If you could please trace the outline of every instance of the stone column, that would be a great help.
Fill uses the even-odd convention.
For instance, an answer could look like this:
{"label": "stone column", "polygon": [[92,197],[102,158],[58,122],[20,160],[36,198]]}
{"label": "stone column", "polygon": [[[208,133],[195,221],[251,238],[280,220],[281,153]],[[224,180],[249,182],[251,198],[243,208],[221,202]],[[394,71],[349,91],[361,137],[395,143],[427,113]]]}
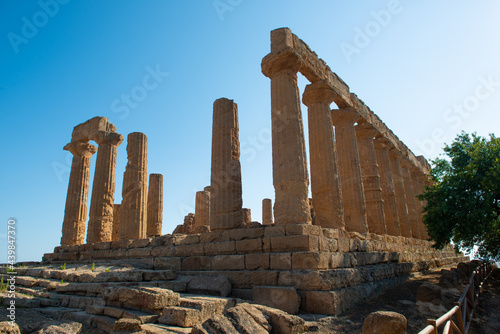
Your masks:
{"label": "stone column", "polygon": [[303,103],[308,106],[309,153],[310,157],[312,202],[315,210],[316,218],[315,224],[327,228],[345,229],[342,198],[338,173],[337,155],[335,146],[333,126],[331,116],[330,104],[334,101],[335,94],[331,87],[323,80],[306,86],[303,96]]}
{"label": "stone column", "polygon": [[150,174],[149,179],[148,195],[147,204],[147,228],[146,235],[149,237],[158,236],[162,235],[163,207],[163,174]]}
{"label": "stone column", "polygon": [[395,193],[398,212],[399,223],[401,235],[408,238],[412,236],[411,229],[411,225],[408,211],[402,172],[401,165],[400,166],[401,153],[395,148],[391,148],[389,151],[390,162],[394,184]]}
{"label": "stone column", "polygon": [[271,110],[272,132],[273,182],[275,190],[274,217],[276,225],[295,224],[311,224],[311,219],[308,198],[308,188],[309,184],[307,168],[306,154],[299,93],[297,83],[297,73],[301,65],[300,57],[295,51],[288,49],[277,54],[270,54],[263,59],[262,66],[262,72],[271,79]]}
{"label": "stone column", "polygon": [[272,200],[270,199],[263,199],[262,202],[262,225],[267,225],[265,226],[273,225],[273,219],[272,204]]}
{"label": "stone column", "polygon": [[352,108],[344,108],[337,110],[332,110],[332,120],[335,127],[336,145],[337,150],[341,189],[344,206],[344,217],[346,230],[364,233],[368,232],[368,228],[366,216],[366,210],[358,147],[355,131],[354,124],[360,117],[358,113]]}
{"label": "stone column", "polygon": [[205,226],[210,227],[210,191],[206,190],[196,192],[195,209],[195,226]]}
{"label": "stone column", "polygon": [[398,212],[398,208],[396,200],[395,189],[393,179],[393,175],[391,169],[388,149],[389,147],[389,143],[387,139],[383,137],[379,137],[374,140],[374,145],[380,177],[380,182],[381,186],[387,234],[397,236],[401,235],[399,224]]}
{"label": "stone column", "polygon": [[88,143],[78,142],[71,142],[64,147],[64,149],[70,151],[73,155],[70,177],[68,188],[62,232],[61,245],[77,245],[84,244],[85,234],[85,227],[87,216],[87,210],[89,183],[90,169],[90,158],[97,150],[95,146]]}
{"label": "stone column", "polygon": [[417,225],[419,229],[419,233],[420,239],[426,239],[425,227],[422,220],[423,212],[423,205],[421,201],[416,197],[421,194],[423,191],[421,186],[421,182],[419,176],[423,173],[420,169],[415,166],[411,171],[411,179],[414,192],[415,200],[415,206],[418,220]]}
{"label": "stone column", "polygon": [[117,148],[123,141],[123,136],[115,132],[103,131],[99,131],[95,133],[94,139],[99,145],[97,155],[91,201],[90,214],[87,235],[87,243],[106,242],[112,240],[112,230],[115,182]]}
{"label": "stone column", "polygon": [[240,154],[238,114],[237,105],[231,100],[223,98],[214,101],[213,113],[212,153],[211,170],[210,230],[218,230],[236,228],[242,227],[243,222],[242,211],[242,194]]}
{"label": "stone column", "polygon": [[[424,210],[427,204],[427,203],[425,200],[421,201],[422,213],[422,228],[421,235],[424,239],[428,240],[430,237],[427,231],[427,227],[423,223]],[[429,182],[429,175],[422,173],[418,175],[418,179],[420,183],[421,194],[425,191],[425,187],[427,186],[427,182]]]}
{"label": "stone column", "polygon": [[113,218],[112,237],[112,241],[118,241],[119,239],[119,226],[120,208],[121,204],[114,204],[113,209]]}
{"label": "stone column", "polygon": [[127,239],[143,239],[146,237],[147,207],[147,139],[145,134],[139,132],[129,133],[127,147],[128,161],[124,175],[122,190],[121,218],[119,232],[120,240]]}
{"label": "stone column", "polygon": [[242,210],[243,218],[243,223],[246,227],[247,226],[252,223],[251,214],[251,209],[247,208],[243,208]]}
{"label": "stone column", "polygon": [[401,160],[402,173],[407,203],[408,211],[410,219],[411,227],[411,233],[413,238],[420,239],[420,229],[418,225],[418,217],[416,207],[416,200],[413,188],[411,175],[410,170],[413,166],[411,162],[406,159]]}
{"label": "stone column", "polygon": [[386,226],[383,203],[382,192],[380,181],[379,169],[377,163],[376,155],[373,141],[374,137],[379,132],[368,123],[364,123],[356,126],[356,133],[358,146],[365,199],[366,207],[366,212],[368,227],[370,233],[383,234],[387,234]]}

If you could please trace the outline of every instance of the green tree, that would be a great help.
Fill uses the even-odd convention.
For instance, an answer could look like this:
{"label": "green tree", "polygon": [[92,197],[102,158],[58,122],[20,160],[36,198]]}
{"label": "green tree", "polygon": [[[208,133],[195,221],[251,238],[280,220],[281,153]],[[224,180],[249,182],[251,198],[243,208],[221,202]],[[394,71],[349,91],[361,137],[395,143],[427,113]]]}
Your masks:
{"label": "green tree", "polygon": [[451,145],[446,145],[444,149],[446,159],[437,158],[433,163],[431,173],[434,183],[426,189],[419,199],[427,201],[424,211],[423,221],[427,228],[429,236],[435,241],[435,248],[441,248],[452,241],[457,249],[461,249],[469,252],[475,250],[480,257],[498,260],[500,256],[500,139],[491,134],[489,140],[474,133],[470,135],[462,131]]}

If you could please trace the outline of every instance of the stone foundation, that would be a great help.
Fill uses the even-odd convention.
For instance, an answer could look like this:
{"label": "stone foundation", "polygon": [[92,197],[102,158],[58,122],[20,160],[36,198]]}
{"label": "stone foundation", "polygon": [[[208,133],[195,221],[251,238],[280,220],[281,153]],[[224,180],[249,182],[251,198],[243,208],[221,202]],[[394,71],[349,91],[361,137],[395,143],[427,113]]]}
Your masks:
{"label": "stone foundation", "polygon": [[469,260],[449,247],[439,251],[431,248],[431,242],[418,239],[374,234],[363,234],[305,224],[236,229],[187,235],[165,235],[160,237],[136,240],[124,240],[91,244],[55,247],[54,253],[44,254],[44,262],[132,262],[146,269],[173,270],[182,275],[193,276],[227,276],[232,284],[234,296],[252,298],[252,288],[264,286],[295,288],[300,299],[300,310],[311,313],[339,314],[353,304],[377,291],[396,283],[412,273]]}

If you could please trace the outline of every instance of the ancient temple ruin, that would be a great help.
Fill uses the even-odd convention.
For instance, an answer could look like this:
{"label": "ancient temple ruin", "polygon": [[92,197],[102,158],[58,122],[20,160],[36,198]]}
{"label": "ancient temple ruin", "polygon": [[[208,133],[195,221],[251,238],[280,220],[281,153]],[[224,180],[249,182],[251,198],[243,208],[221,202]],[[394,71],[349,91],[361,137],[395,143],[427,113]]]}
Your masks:
{"label": "ancient temple ruin", "polygon": [[[270,295],[280,295],[272,301],[276,307],[322,314],[338,314],[354,303],[377,291],[404,279],[407,274],[466,260],[449,246],[440,251],[433,249],[422,220],[423,202],[416,197],[429,183],[429,165],[423,156],[416,157],[398,138],[309,47],[287,28],[271,31],[271,51],[262,61],[262,73],[270,79],[271,97],[273,182],[276,198],[262,200],[262,222],[252,221],[249,209],[243,209],[238,116],[237,103],[225,98],[215,101],[213,108],[212,158],[210,185],[195,194],[196,210],[171,234],[161,235],[162,209],[162,175],[152,174],[147,189],[147,139],[144,134],[133,133],[128,136],[127,150],[129,159],[123,182],[123,203],[114,205],[116,147],[124,140],[105,117],[97,117],[75,127],[71,143],[64,147],[74,155],[68,191],[61,244],[43,258],[45,262],[118,262],[131,259],[147,268],[157,270],[173,270],[181,277],[226,277],[231,283],[231,295],[260,301]],[[89,140],[99,144],[86,243],[84,241],[89,181],[89,162],[96,149]],[[307,106],[310,171],[308,169],[301,106],[301,101]],[[297,83],[298,72],[310,81],[301,96]],[[178,284],[173,289],[182,292],[186,285]],[[310,179],[312,201],[308,196]]]}

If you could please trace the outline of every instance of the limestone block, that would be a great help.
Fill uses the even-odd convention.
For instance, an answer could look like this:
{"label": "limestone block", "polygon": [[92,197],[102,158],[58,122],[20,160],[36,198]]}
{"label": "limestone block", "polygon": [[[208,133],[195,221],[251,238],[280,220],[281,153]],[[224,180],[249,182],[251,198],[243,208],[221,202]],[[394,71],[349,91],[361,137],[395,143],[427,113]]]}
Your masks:
{"label": "limestone block", "polygon": [[192,271],[203,270],[211,270],[212,268],[212,261],[211,257],[205,256],[189,256],[182,259],[182,270],[187,271],[194,270]]}
{"label": "limestone block", "polygon": [[318,251],[319,247],[319,242],[317,236],[300,235],[290,235],[292,236],[276,237],[271,238],[271,248],[273,252],[278,252],[301,251]]}
{"label": "limestone block", "polygon": [[249,239],[262,238],[264,235],[265,228],[263,227],[261,228],[251,228],[233,229],[229,231],[229,236],[231,240],[238,240]]}
{"label": "limestone block", "polygon": [[245,263],[246,269],[251,270],[265,270],[269,269],[270,265],[270,254],[268,253],[254,253],[252,254],[246,254],[245,257]]}
{"label": "limestone block", "polygon": [[228,296],[231,292],[231,284],[226,276],[222,276],[206,277],[198,276],[192,278],[188,284],[187,289],[188,293],[218,296],[224,297]]}
{"label": "limestone block", "polygon": [[285,236],[286,232],[285,231],[285,226],[281,225],[277,225],[273,226],[268,226],[265,228],[264,235],[266,237]]}
{"label": "limestone block", "polygon": [[153,247],[151,253],[152,256],[155,257],[170,257],[175,255],[175,250],[174,246],[159,246],[157,247]]}
{"label": "limestone block", "polygon": [[272,327],[272,331],[276,333],[284,334],[289,333],[301,333],[305,331],[305,321],[301,318],[297,316],[291,315],[281,310],[275,309],[267,306],[261,305],[254,305],[254,307],[261,311],[271,319],[269,321]]}
{"label": "limestone block", "polygon": [[291,287],[275,287],[257,286],[253,288],[253,299],[256,303],[279,309],[284,311],[290,314],[297,314],[299,309],[300,303],[300,298],[295,288]]}
{"label": "limestone block", "polygon": [[177,257],[158,257],[154,259],[154,269],[157,270],[181,270],[181,258]]}
{"label": "limestone block", "polygon": [[290,224],[285,227],[286,236],[287,235],[305,235],[318,236],[322,235],[322,230],[321,226],[306,224]]}
{"label": "limestone block", "polygon": [[235,254],[236,252],[236,248],[235,241],[228,241],[224,242],[220,242],[206,243],[203,245],[204,249],[204,253],[207,255],[218,255]]}
{"label": "limestone block", "polygon": [[[249,308],[245,308],[240,306],[236,306],[227,310],[224,314],[231,322],[238,333],[253,334],[265,334],[270,332],[265,329],[263,325],[256,321],[252,315],[246,310]],[[266,319],[267,326],[270,327],[270,326]],[[257,311],[256,309],[252,307],[254,309]]]}
{"label": "limestone block", "polygon": [[245,254],[250,253],[255,253],[262,252],[262,239],[258,238],[260,239],[248,239],[236,241],[235,244],[237,253],[241,253]]}
{"label": "limestone block", "polygon": [[180,256],[178,257],[187,256],[204,255],[203,245],[201,244],[194,244],[190,245],[179,245],[175,247],[175,256]]}
{"label": "limestone block", "polygon": [[292,254],[292,270],[318,269],[329,269],[330,253],[320,252],[296,252]]}
{"label": "limestone block", "polygon": [[275,270],[291,270],[292,268],[292,253],[273,253],[271,254],[270,255],[270,269]]}
{"label": "limestone block", "polygon": [[219,255],[213,257],[212,262],[212,266],[213,270],[241,270],[245,269],[245,255]]}
{"label": "limestone block", "polygon": [[362,330],[362,334],[405,334],[407,329],[407,321],[406,317],[401,314],[394,312],[382,311],[378,311],[370,314],[365,320],[363,324]]}

